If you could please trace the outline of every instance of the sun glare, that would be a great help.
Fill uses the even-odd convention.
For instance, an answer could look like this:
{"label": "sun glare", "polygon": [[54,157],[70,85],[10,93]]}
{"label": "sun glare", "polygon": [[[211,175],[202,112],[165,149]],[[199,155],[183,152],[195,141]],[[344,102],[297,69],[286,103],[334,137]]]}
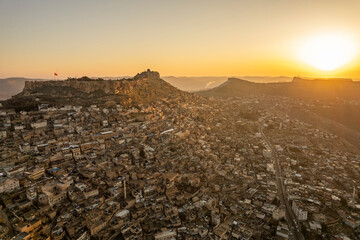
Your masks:
{"label": "sun glare", "polygon": [[325,34],[327,35],[322,35],[311,37],[305,40],[300,47],[298,51],[299,58],[304,62],[320,70],[325,71],[331,71],[336,69],[347,64],[352,61],[355,57],[356,53],[356,48],[354,42],[348,37],[343,35],[337,34]]}

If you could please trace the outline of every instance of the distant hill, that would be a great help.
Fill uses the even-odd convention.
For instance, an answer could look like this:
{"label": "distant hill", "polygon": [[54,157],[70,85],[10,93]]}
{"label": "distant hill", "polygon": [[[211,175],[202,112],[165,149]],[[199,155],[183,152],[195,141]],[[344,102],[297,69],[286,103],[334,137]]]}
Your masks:
{"label": "distant hill", "polygon": [[331,100],[339,98],[341,99],[356,100],[360,99],[360,82],[355,82],[350,79],[311,79],[295,77],[292,82],[270,83],[255,83],[241,79],[235,78],[230,78],[224,83],[215,88],[209,90],[197,92],[199,95],[221,97],[228,97],[252,95],[261,95],[263,94],[277,96],[283,96],[308,100]]}
{"label": "distant hill", "polygon": [[[228,77],[222,76],[224,77],[214,77],[210,76],[206,77],[181,77],[167,76],[162,78],[168,82],[172,85],[182,90],[191,92],[198,91],[207,90],[218,86],[223,83],[227,81]],[[291,77],[279,76],[281,77],[261,76],[244,76],[242,77],[231,77],[234,78],[239,78],[253,82],[261,83],[284,82],[289,82],[293,79]]]}
{"label": "distant hill", "polygon": [[137,75],[132,78],[117,80],[92,79],[87,77],[77,78],[72,78],[62,81],[26,81],[22,92],[3,102],[4,107],[9,108],[13,108],[16,110],[30,110],[36,108],[39,104],[44,103],[52,105],[59,105],[74,104],[88,106],[92,104],[121,104],[126,105],[143,104],[169,97],[175,97],[183,92],[161,79],[159,73],[148,70]]}
{"label": "distant hill", "polygon": [[24,86],[26,81],[49,81],[45,79],[33,79],[18,77],[14,77],[10,78],[0,79],[0,100],[8,99],[8,98],[21,92]]}
{"label": "distant hill", "polygon": [[188,91],[190,92],[204,90],[213,88],[221,84],[227,80],[227,77],[185,77],[165,76],[167,77],[163,77],[163,79],[172,85],[184,91]]}
{"label": "distant hill", "polygon": [[234,78],[238,78],[249,81],[257,83],[273,83],[286,82],[290,82],[292,81],[292,77],[282,76],[277,77],[269,76],[243,76],[239,77],[232,77]]}

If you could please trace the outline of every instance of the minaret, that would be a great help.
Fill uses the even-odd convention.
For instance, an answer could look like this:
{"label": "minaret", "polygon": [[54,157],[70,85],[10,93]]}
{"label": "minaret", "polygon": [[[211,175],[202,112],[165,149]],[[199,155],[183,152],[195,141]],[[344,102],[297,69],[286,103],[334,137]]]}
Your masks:
{"label": "minaret", "polygon": [[127,196],[126,187],[126,181],[125,179],[123,183],[124,185],[124,198],[126,201]]}
{"label": "minaret", "polygon": [[353,197],[352,195],[353,199],[358,199],[358,191],[357,187],[354,187],[353,190]]}

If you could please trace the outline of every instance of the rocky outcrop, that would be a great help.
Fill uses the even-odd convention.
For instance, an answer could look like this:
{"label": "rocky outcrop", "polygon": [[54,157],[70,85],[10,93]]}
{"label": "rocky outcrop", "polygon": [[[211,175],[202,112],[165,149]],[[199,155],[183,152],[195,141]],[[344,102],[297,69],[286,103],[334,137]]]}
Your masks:
{"label": "rocky outcrop", "polygon": [[117,80],[92,79],[85,77],[74,79],[70,79],[63,81],[29,81],[25,82],[25,86],[22,92],[3,102],[4,108],[12,108],[17,111],[37,109],[38,104],[49,104],[54,106],[71,104],[75,104],[86,106],[93,104],[106,104],[110,103],[117,104],[130,105],[145,104],[166,98],[178,97],[182,92],[168,83],[161,79],[159,73],[148,70],[139,74],[133,78]]}
{"label": "rocky outcrop", "polygon": [[63,81],[26,81],[23,91],[21,94],[25,96],[43,92],[44,90],[52,88],[64,88],[68,87],[87,93],[92,93],[97,91],[101,91],[106,94],[129,94],[132,90],[134,88],[140,85],[145,81],[150,80],[160,80],[160,76],[158,72],[150,71],[149,69],[145,72],[137,74],[133,79],[112,80],[90,79],[85,77],[78,79],[70,79]]}
{"label": "rocky outcrop", "polygon": [[147,71],[137,74],[134,78],[134,80],[141,80],[156,79],[160,79],[160,75],[159,73],[155,71],[151,71],[150,69],[147,69]]}
{"label": "rocky outcrop", "polygon": [[36,81],[29,81],[25,82],[25,85],[22,94],[25,95],[29,95],[39,93],[43,88],[49,88],[70,87],[86,93],[91,93],[100,90],[107,94],[111,94],[122,93],[127,94],[132,88],[138,84],[140,80],[112,80],[90,81],[85,81],[74,79],[69,80],[61,81],[46,81],[42,82]]}

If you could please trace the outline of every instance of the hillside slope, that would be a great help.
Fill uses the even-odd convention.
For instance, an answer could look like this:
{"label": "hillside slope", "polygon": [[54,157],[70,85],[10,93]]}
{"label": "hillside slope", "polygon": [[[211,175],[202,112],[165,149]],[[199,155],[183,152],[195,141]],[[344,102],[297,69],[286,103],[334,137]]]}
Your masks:
{"label": "hillside slope", "polygon": [[[228,81],[217,87],[206,91],[197,92],[199,95],[225,98],[234,97],[244,97],[248,96],[265,97],[266,101],[272,101],[266,96],[275,97],[285,97],[289,98],[288,105],[284,99],[285,106],[282,110],[291,116],[318,127],[323,128],[337,135],[342,137],[353,144],[359,147],[360,131],[360,125],[358,121],[360,118],[360,82],[355,82],[349,79],[308,79],[295,77],[292,82],[282,83],[255,83],[246,81],[241,79],[231,78]],[[289,101],[292,98],[308,104],[296,105],[291,104],[295,101]]]}
{"label": "hillside slope", "polygon": [[307,79],[295,77],[292,82],[272,83],[255,83],[240,79],[234,78],[229,78],[226,82],[215,88],[205,91],[196,92],[198,94],[203,96],[226,97],[257,95],[267,95],[280,96],[303,99],[304,100],[330,100],[339,99],[356,100],[360,99],[360,83],[347,79]]}
{"label": "hillside slope", "polygon": [[182,92],[161,79],[159,73],[148,70],[148,71],[138,74],[134,77],[129,79],[114,80],[92,79],[85,77],[77,79],[70,79],[63,81],[29,81],[25,82],[25,86],[22,92],[3,102],[4,107],[9,108],[13,108],[17,110],[28,110],[36,108],[39,104],[44,103],[54,105],[58,105],[75,104],[87,106],[94,104],[102,104],[111,102],[113,103],[127,105],[140,104],[144,104],[164,98],[175,96]]}

